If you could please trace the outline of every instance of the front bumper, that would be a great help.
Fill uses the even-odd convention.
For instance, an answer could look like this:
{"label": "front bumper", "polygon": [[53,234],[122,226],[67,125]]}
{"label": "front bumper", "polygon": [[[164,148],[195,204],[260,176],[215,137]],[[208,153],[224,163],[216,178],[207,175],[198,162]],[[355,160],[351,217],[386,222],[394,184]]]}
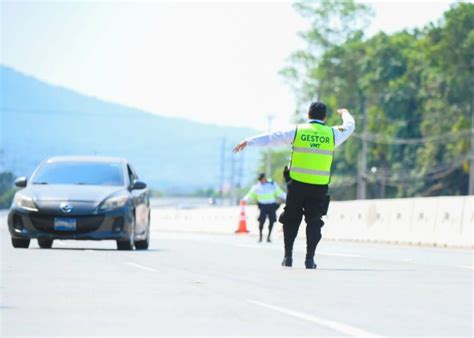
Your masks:
{"label": "front bumper", "polygon": [[[10,233],[13,238],[33,239],[35,238],[56,239],[81,240],[128,240],[132,234],[133,224],[133,215],[130,207],[125,207],[102,213],[70,215],[59,214],[41,210],[37,212],[28,211],[18,208],[11,209],[8,216],[8,226]],[[54,217],[62,217],[75,218],[77,223],[76,231],[59,231],[54,229]]]}

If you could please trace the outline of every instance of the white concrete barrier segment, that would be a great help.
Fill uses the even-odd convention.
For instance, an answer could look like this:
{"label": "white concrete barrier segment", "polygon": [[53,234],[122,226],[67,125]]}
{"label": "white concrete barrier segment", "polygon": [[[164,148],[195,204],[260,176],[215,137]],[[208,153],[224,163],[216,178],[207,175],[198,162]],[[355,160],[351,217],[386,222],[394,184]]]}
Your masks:
{"label": "white concrete barrier segment", "polygon": [[436,209],[438,205],[436,198],[414,198],[414,211],[412,217],[412,222],[413,236],[412,240],[416,243],[421,244],[435,245],[435,235]]}
{"label": "white concrete barrier segment", "polygon": [[[421,245],[460,247],[474,247],[473,233],[474,223],[474,196],[454,196],[452,197],[439,197],[349,201],[331,202],[328,214],[324,219],[326,224],[323,228],[323,235],[325,239],[342,240],[367,241]],[[236,207],[210,207],[189,209],[156,208],[152,210],[153,231],[175,231],[221,233],[233,233],[238,227],[240,208]],[[254,234],[258,233],[258,210],[255,205],[246,206],[247,228]],[[281,236],[281,226],[277,223],[275,227],[274,236]],[[305,233],[303,224],[300,228],[299,236],[304,237]]]}
{"label": "white concrete barrier segment", "polygon": [[388,241],[401,242],[399,243],[407,242],[407,237],[410,238],[413,234],[413,230],[411,226],[411,221],[413,213],[414,205],[413,199],[395,199],[391,200],[390,213],[390,219],[389,234],[386,240]]}
{"label": "white concrete barrier segment", "polygon": [[462,246],[474,246],[474,195],[469,197],[465,197],[464,200],[463,216],[461,228],[461,238],[463,239]]}

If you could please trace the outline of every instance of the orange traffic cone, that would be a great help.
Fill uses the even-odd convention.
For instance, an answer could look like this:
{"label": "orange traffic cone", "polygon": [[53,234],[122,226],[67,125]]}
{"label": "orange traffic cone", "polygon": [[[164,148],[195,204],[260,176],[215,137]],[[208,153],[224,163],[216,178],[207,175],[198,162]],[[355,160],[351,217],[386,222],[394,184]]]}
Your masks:
{"label": "orange traffic cone", "polygon": [[245,201],[241,201],[240,204],[241,207],[239,224],[238,229],[234,232],[237,233],[248,233],[246,221],[245,208]]}

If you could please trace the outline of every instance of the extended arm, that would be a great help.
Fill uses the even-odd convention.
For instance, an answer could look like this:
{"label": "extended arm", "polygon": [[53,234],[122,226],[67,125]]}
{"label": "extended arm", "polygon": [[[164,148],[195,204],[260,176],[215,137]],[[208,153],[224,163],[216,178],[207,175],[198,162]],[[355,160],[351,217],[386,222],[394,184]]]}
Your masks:
{"label": "extended arm", "polygon": [[241,200],[247,203],[252,200],[256,200],[255,187],[254,185],[249,191]]}
{"label": "extended arm", "polygon": [[263,147],[267,146],[271,147],[274,146],[291,145],[294,139],[296,131],[296,128],[294,128],[284,131],[279,131],[271,133],[264,134],[249,138],[241,142],[233,148],[235,153],[241,151],[246,148],[244,147],[251,146]]}

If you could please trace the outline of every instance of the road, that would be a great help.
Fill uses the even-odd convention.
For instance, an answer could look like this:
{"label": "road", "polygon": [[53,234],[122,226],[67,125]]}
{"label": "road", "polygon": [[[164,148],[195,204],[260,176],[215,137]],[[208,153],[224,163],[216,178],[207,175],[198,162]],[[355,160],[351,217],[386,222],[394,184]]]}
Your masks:
{"label": "road", "polygon": [[253,236],[153,232],[151,249],[147,251],[116,252],[114,242],[88,242],[56,241],[50,250],[39,249],[35,241],[28,249],[12,249],[5,223],[5,213],[0,213],[1,269],[0,309],[1,317],[1,336],[146,336],[268,336],[273,337],[314,336],[417,336],[473,337],[473,266],[471,250],[404,247],[357,243],[321,242],[317,256],[318,270],[303,269],[304,241],[297,241],[293,268],[281,268],[282,248],[281,234],[277,233],[273,243],[258,244]]}

